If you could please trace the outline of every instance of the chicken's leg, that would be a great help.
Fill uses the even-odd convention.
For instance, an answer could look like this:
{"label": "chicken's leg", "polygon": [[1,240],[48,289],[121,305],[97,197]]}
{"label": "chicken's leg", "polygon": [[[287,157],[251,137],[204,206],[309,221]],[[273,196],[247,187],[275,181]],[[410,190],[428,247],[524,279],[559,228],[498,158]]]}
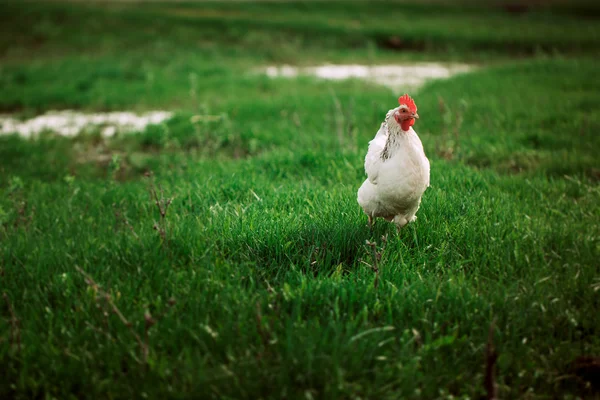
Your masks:
{"label": "chicken's leg", "polygon": [[398,234],[400,234],[400,230],[406,225],[408,224],[409,220],[403,215],[397,215],[393,220],[394,223],[397,229]]}

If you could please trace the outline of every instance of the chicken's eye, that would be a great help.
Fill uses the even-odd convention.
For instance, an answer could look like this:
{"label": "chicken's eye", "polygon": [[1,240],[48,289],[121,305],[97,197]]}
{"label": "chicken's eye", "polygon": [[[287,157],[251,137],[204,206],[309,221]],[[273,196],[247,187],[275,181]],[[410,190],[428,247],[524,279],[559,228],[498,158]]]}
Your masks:
{"label": "chicken's eye", "polygon": [[404,109],[401,110],[403,113],[407,111]]}

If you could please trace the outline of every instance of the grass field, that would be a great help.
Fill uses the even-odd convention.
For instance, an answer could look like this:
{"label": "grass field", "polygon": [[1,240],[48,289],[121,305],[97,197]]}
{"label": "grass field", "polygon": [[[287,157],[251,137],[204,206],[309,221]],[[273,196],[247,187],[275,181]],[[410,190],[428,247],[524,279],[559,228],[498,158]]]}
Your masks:
{"label": "grass field", "polygon": [[[596,398],[600,347],[600,161],[600,83],[597,60],[600,55],[600,8],[591,4],[555,4],[517,15],[493,4],[399,3],[70,3],[3,3],[0,15],[0,113],[29,117],[50,110],[171,110],[176,117],[142,132],[107,139],[94,132],[68,138],[47,133],[34,140],[0,134],[0,362],[0,398],[185,398],[312,399],[485,398],[487,347],[492,342],[498,357],[494,375],[499,398]],[[393,225],[380,221],[371,234],[355,195],[364,178],[363,157],[387,110],[398,104],[389,89],[357,80],[334,82],[310,78],[272,79],[250,71],[271,64],[315,65],[322,62],[391,63],[418,60],[459,61],[478,65],[474,72],[430,84],[413,93],[421,116],[415,127],[431,161],[431,186],[424,195],[418,221],[397,234]],[[585,357],[597,364],[585,368]]]}

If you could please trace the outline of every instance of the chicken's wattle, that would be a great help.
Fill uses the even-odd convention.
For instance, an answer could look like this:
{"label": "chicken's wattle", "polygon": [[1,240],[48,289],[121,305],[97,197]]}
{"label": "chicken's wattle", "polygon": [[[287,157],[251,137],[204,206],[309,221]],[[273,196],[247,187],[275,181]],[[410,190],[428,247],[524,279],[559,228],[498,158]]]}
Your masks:
{"label": "chicken's wattle", "polygon": [[406,119],[401,122],[401,124],[400,124],[403,131],[407,131],[414,125],[415,121],[414,117],[409,119]]}

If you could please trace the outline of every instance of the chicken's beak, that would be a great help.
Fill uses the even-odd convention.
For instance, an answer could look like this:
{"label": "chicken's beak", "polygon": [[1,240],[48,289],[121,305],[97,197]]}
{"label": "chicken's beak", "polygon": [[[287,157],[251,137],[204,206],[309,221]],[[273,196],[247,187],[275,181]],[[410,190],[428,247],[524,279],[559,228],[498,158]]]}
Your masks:
{"label": "chicken's beak", "polygon": [[417,112],[413,112],[415,113],[412,113],[412,118],[417,119],[419,119],[419,114],[418,116]]}

